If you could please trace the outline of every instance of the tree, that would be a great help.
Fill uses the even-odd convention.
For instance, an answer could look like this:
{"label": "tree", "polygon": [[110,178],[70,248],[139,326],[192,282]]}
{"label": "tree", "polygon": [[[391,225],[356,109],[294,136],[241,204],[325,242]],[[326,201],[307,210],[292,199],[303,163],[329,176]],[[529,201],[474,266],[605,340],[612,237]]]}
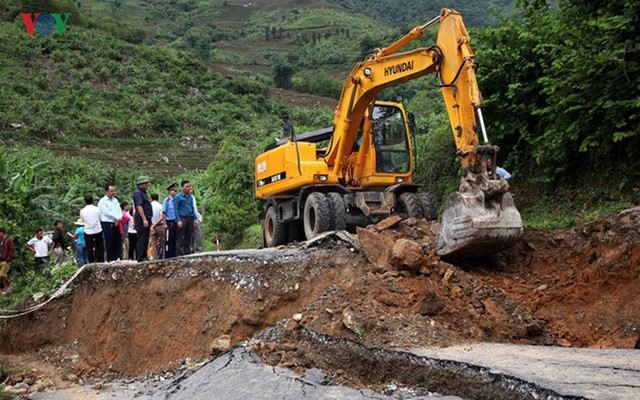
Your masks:
{"label": "tree", "polygon": [[293,66],[287,58],[287,57],[279,55],[273,55],[270,59],[270,63],[273,71],[274,77],[274,81],[277,87],[287,89],[291,87],[291,79],[296,71]]}

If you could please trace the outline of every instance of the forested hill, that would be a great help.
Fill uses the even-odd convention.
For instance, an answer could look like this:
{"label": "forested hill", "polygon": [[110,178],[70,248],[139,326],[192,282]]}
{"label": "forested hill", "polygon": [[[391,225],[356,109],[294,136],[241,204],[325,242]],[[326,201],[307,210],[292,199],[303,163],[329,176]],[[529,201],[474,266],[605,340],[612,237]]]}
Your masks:
{"label": "forested hill", "polygon": [[497,20],[490,14],[493,6],[496,10],[513,11],[515,0],[447,0],[443,1],[429,0],[332,0],[332,2],[348,9],[368,15],[374,18],[388,21],[395,26],[407,24],[415,25],[422,21],[430,19],[438,15],[442,8],[451,8],[462,13],[468,26],[475,27],[484,27],[495,24]]}

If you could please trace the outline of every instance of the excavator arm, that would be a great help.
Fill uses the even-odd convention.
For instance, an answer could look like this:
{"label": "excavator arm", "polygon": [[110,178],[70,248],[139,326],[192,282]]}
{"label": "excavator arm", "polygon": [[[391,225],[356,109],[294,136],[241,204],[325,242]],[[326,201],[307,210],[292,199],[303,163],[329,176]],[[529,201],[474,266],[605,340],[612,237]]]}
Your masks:
{"label": "excavator arm", "polygon": [[[434,74],[436,86],[441,87],[463,171],[460,190],[449,196],[446,203],[439,234],[436,243],[437,251],[441,256],[470,257],[493,253],[518,239],[523,234],[522,222],[509,191],[509,184],[495,173],[497,147],[490,144],[485,130],[481,109],[482,101],[475,74],[475,57],[469,45],[469,36],[458,12],[444,8],[440,16],[414,29],[405,36],[384,49],[378,51],[367,60],[356,65],[345,82],[334,118],[334,133],[324,159],[335,174],[339,174],[350,155],[357,137],[359,128],[370,106],[380,92],[386,88],[429,74]],[[436,45],[399,53],[403,47],[422,36],[427,29],[439,23]],[[493,158],[494,171],[487,171],[488,158]],[[483,134],[484,144],[479,143],[478,132]]]}

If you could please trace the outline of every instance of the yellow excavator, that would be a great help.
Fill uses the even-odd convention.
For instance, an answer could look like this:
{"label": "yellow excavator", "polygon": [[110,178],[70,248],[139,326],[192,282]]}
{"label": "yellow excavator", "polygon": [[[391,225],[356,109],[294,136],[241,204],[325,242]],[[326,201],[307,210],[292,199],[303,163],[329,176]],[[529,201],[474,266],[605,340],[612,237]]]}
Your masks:
{"label": "yellow excavator", "polygon": [[[403,217],[437,219],[434,199],[413,183],[412,174],[414,167],[414,117],[399,103],[376,101],[376,96],[384,89],[432,73],[435,85],[441,87],[463,171],[459,190],[447,198],[436,242],[436,250],[439,255],[451,257],[475,257],[494,253],[520,238],[523,231],[522,221],[509,190],[509,184],[496,173],[498,147],[489,144],[481,109],[482,101],[475,75],[475,57],[469,45],[470,39],[459,12],[444,8],[439,16],[416,28],[386,48],[378,49],[367,60],[357,64],[344,83],[332,127],[296,135],[290,116],[285,117],[284,138],[271,145],[255,161],[255,195],[264,201],[263,243],[270,247],[315,237],[325,231],[349,229],[377,222],[395,213]],[[436,45],[399,53],[406,45],[422,36],[427,29],[439,24]],[[489,158],[493,161],[491,169],[487,167]],[[483,138],[483,144],[479,144],[479,132]]]}

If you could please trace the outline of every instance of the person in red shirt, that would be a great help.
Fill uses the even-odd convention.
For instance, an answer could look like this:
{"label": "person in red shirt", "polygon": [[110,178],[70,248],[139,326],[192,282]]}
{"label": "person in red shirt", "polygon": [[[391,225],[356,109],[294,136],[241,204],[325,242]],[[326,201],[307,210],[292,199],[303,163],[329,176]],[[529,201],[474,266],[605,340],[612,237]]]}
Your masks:
{"label": "person in red shirt", "polygon": [[15,247],[12,239],[8,237],[5,229],[0,227],[0,295],[5,293],[10,294],[11,290],[9,279],[9,274],[10,264],[14,257]]}

